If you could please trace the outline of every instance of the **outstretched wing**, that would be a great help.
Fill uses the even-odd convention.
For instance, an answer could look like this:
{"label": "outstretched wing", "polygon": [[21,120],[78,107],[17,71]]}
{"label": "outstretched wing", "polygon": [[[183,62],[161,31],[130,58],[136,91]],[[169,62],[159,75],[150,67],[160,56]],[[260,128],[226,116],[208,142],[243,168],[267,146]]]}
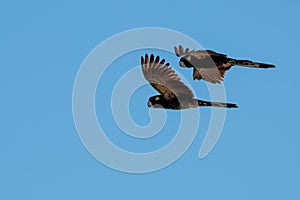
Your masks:
{"label": "outstretched wing", "polygon": [[216,68],[194,68],[193,71],[193,79],[200,80],[202,79],[209,82],[214,83],[221,83],[223,80],[225,72],[225,70],[221,70]]}
{"label": "outstretched wing", "polygon": [[155,59],[153,54],[150,55],[150,60],[148,55],[146,53],[145,58],[141,56],[141,64],[143,73],[145,78],[151,85],[154,89],[155,89],[167,100],[175,98],[192,98],[194,97],[193,93],[185,84],[181,82],[179,77],[171,67],[169,67],[169,63],[165,64],[165,60],[163,58],[160,62],[160,59],[158,55]]}
{"label": "outstretched wing", "polygon": [[182,45],[177,46],[179,47],[174,46],[174,51],[177,57],[180,57],[185,55],[191,52],[193,52],[196,50],[190,50],[189,48],[185,48],[185,50]]}

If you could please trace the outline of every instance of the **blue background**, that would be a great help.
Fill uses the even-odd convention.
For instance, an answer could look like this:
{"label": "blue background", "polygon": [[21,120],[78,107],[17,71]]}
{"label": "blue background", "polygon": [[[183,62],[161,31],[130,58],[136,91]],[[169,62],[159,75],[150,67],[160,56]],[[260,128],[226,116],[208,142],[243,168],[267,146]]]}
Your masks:
{"label": "blue background", "polygon": [[[298,61],[300,5],[299,1],[256,0],[248,1],[173,1],[169,3],[161,1],[68,1],[12,1],[0,2],[0,84],[1,92],[0,133],[0,199],[102,199],[106,198],[119,199],[160,199],[164,198],[181,199],[185,198],[216,199],[300,199],[300,165],[299,100],[300,100],[298,79],[300,68]],[[209,156],[202,160],[198,160],[198,151],[203,139],[205,128],[201,129],[190,149],[174,164],[162,170],[152,173],[136,175],[119,172],[102,165],[87,152],[80,140],[76,131],[72,116],[72,92],[74,80],[81,63],[91,50],[99,43],[112,35],[128,29],[147,26],[156,26],[170,28],[184,33],[195,39],[205,48],[228,54],[233,57],[275,63],[278,68],[270,70],[259,70],[244,68],[233,69],[225,77],[228,101],[239,103],[240,109],[228,111],[225,125],[221,138]],[[147,111],[144,98],[156,93],[149,87],[145,97],[140,98],[138,91],[136,101],[141,103],[142,111]],[[209,114],[209,109],[204,109],[202,116],[204,123]],[[194,86],[200,90],[206,85],[197,81]],[[200,98],[208,99],[207,92],[197,94]],[[127,66],[136,66],[139,60],[133,60]],[[190,72],[175,68],[189,77]],[[133,114],[133,118],[138,118],[139,114]],[[177,57],[169,62],[176,63]],[[137,122],[144,124],[148,120]]]}

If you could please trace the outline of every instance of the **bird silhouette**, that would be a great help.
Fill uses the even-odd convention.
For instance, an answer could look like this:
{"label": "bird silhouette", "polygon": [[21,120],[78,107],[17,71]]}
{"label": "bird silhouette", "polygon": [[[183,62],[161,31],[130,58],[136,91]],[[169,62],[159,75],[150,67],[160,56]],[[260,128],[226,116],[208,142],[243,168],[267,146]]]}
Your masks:
{"label": "bird silhouette", "polygon": [[236,108],[239,107],[235,104],[228,103],[214,102],[205,101],[194,98],[193,92],[183,83],[175,72],[170,66],[169,63],[165,63],[165,59],[160,60],[159,56],[154,57],[152,53],[149,58],[148,54],[144,54],[146,55],[141,57],[141,65],[143,74],[145,78],[155,90],[156,90],[161,94],[154,96],[150,97],[148,101],[148,107],[179,110],[183,109],[194,108],[201,106],[210,106],[232,108]]}
{"label": "bird silhouette", "polygon": [[213,51],[209,50],[191,50],[188,48],[183,48],[180,44],[179,47],[174,46],[174,49],[176,56],[181,57],[179,63],[180,67],[193,68],[193,80],[200,80],[202,79],[208,82],[215,83],[221,83],[223,80],[226,72],[233,66],[242,66],[254,68],[275,68],[275,65],[256,62],[253,62],[249,60],[239,60],[231,58],[224,54],[217,53]]}

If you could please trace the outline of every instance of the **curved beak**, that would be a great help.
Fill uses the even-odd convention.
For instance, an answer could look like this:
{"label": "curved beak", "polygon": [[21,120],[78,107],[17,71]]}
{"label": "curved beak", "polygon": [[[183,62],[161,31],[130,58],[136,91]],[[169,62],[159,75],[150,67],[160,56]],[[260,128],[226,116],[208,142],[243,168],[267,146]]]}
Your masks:
{"label": "curved beak", "polygon": [[152,107],[152,103],[149,101],[148,100],[147,105],[148,107]]}
{"label": "curved beak", "polygon": [[185,66],[183,61],[179,61],[179,65],[182,67],[186,67]]}

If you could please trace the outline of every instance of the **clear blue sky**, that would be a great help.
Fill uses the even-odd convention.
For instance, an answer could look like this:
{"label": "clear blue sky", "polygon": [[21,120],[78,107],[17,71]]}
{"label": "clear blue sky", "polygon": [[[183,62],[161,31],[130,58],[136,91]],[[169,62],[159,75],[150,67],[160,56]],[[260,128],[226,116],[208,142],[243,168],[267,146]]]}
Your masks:
{"label": "clear blue sky", "polygon": [[[0,58],[1,71],[0,75],[1,99],[0,130],[1,134],[0,145],[0,199],[109,199],[184,199],[299,199],[300,171],[299,91],[299,36],[300,2],[295,0],[286,1],[256,0],[242,2],[237,0],[219,1],[174,1],[170,3],[159,1],[69,1],[30,1],[1,1],[0,6]],[[204,137],[206,124],[210,116],[209,109],[200,110],[204,126],[200,126],[194,142],[185,154],[174,164],[160,171],[138,175],[119,172],[104,166],[89,154],[79,139],[72,116],[72,93],[74,80],[81,63],[93,48],[108,37],[125,30],[146,26],[155,26],[169,28],[185,33],[199,42],[203,47],[225,53],[236,58],[244,58],[273,63],[278,67],[273,70],[259,70],[244,68],[233,69],[227,75],[225,82],[228,101],[238,103],[240,109],[228,111],[224,128],[220,140],[209,156],[202,160],[198,160],[198,151]],[[142,124],[148,121],[141,111],[147,111],[145,105],[148,97],[157,93],[149,87],[144,88],[150,95],[138,91],[134,96],[139,112],[134,112],[134,105],[130,108],[133,118]],[[137,144],[141,151],[152,150],[169,140],[173,135],[164,134],[144,146]],[[197,90],[197,97],[205,99],[209,98],[203,83],[197,82],[192,84]],[[132,148],[133,141],[128,142],[124,135],[119,138],[117,134],[110,137],[125,148]],[[127,67],[136,66],[139,62],[139,56],[136,60],[123,58]],[[116,130],[109,116],[105,123],[108,129]],[[179,126],[167,124],[167,132],[171,133]],[[191,73],[175,68],[188,78]],[[176,63],[177,59],[169,55],[170,63]],[[112,87],[108,81],[107,92]],[[121,58],[114,65],[122,62]]]}

